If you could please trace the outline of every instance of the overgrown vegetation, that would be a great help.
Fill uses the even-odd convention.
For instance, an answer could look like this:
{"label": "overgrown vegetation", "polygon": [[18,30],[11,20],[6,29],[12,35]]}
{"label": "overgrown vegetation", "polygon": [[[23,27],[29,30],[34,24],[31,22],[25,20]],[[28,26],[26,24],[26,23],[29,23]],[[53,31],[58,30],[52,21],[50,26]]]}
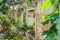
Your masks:
{"label": "overgrown vegetation", "polygon": [[[52,24],[52,27],[50,28],[51,29],[42,33],[47,35],[46,40],[58,40],[58,21],[59,17],[58,8],[58,0],[51,0],[51,3],[52,5],[55,4],[55,10],[50,14],[46,16],[43,16],[45,21],[44,23],[43,21],[43,24],[47,24],[49,20]],[[47,6],[47,5],[46,4],[46,6]]]}
{"label": "overgrown vegetation", "polygon": [[[22,13],[23,14],[23,23],[21,22],[21,17],[20,16],[19,17],[15,15],[15,12],[13,11],[14,12],[9,14],[9,11],[8,8],[9,8],[9,4],[8,4],[7,0],[0,0],[0,35],[1,37],[0,38],[4,40],[6,39],[6,40],[9,40],[12,39],[12,40],[28,40],[26,39],[27,36],[26,36],[26,33],[30,34],[31,33],[31,35],[33,38],[31,39],[31,37],[30,38],[31,40],[34,39],[35,36],[35,21],[34,24],[30,26],[27,25],[27,23],[26,23],[26,13],[24,9]],[[47,0],[48,1],[42,4],[42,10],[44,10],[52,6],[52,5],[55,5],[55,7],[54,6],[55,10],[51,14],[42,17],[44,21],[42,22],[43,25],[47,24],[50,21],[52,23],[52,27],[48,31],[45,31],[42,33],[43,35],[47,35],[47,37],[45,38],[45,40],[58,40],[58,19],[59,19],[59,13],[58,13],[58,0]],[[29,0],[24,1],[27,3],[27,7],[28,7],[28,5],[31,5]],[[34,34],[32,35],[32,33]],[[22,25],[22,26],[21,26]],[[33,32],[34,32],[34,33]]]}

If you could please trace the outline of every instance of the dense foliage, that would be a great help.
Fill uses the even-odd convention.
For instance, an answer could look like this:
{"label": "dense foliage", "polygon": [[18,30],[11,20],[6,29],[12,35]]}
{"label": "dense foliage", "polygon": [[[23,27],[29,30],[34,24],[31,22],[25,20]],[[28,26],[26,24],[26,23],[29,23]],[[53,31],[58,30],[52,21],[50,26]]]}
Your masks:
{"label": "dense foliage", "polygon": [[[34,24],[30,26],[27,25],[26,20],[26,12],[25,11],[21,12],[23,13],[23,23],[21,22],[21,18],[15,15],[16,14],[15,11],[12,13],[8,14],[8,10],[9,12],[8,8],[10,8],[7,6],[9,6],[7,2],[7,0],[0,0],[0,23],[1,25],[0,26],[3,28],[0,28],[1,29],[0,32],[0,38],[8,40],[12,39],[13,40],[26,40],[26,32],[29,31],[31,32],[33,30],[34,32],[35,28],[35,22],[34,20]],[[59,16],[58,9],[58,0],[47,0],[46,2],[42,4],[42,10],[44,10],[52,6],[53,5],[55,5],[54,9],[55,7],[55,10],[50,14],[42,17],[43,20],[45,20],[41,23],[44,25],[48,23],[50,21],[52,24],[52,26],[49,30],[45,31],[41,34],[46,35],[47,35],[46,39],[44,40],[58,40],[58,21],[59,17],[58,14]],[[26,5],[31,5],[29,0],[24,1],[28,4]],[[5,16],[5,14],[6,14],[6,15]],[[1,35],[2,34],[4,35]]]}
{"label": "dense foliage", "polygon": [[8,5],[7,0],[0,0],[0,12],[4,13],[2,14],[7,14],[8,10]]}
{"label": "dense foliage", "polygon": [[[47,4],[45,4],[46,6],[45,6],[46,7],[45,9],[49,7],[49,5],[51,6],[51,5],[54,5],[55,4],[55,10],[52,13],[46,16],[43,16],[45,22],[42,22],[43,23],[43,25],[47,24],[50,21],[52,23],[52,27],[48,31],[43,32],[43,34],[46,34],[47,35],[46,40],[58,40],[58,19],[59,19],[59,13],[58,13],[58,0],[51,0],[47,2],[50,2],[50,4],[48,5]],[[48,7],[46,7],[47,5]]]}

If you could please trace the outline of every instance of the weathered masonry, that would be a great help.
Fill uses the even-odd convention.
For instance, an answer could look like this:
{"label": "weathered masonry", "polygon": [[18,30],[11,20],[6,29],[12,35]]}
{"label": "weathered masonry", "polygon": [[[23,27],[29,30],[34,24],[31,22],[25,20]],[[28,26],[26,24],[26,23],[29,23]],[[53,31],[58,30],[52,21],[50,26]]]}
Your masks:
{"label": "weathered masonry", "polygon": [[34,14],[35,10],[35,8],[33,7],[28,7],[26,13],[26,21],[28,25],[33,25],[35,16],[35,12]]}

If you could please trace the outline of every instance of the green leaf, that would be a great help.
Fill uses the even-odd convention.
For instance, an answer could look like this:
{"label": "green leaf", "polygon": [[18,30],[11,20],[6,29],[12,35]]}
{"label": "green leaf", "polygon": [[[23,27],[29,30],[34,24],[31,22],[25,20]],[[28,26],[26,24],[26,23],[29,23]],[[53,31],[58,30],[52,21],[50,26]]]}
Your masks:
{"label": "green leaf", "polygon": [[52,4],[51,5],[51,0],[47,0],[46,2],[42,4],[42,10],[46,10],[45,9],[50,7]]}
{"label": "green leaf", "polygon": [[0,2],[3,2],[3,0],[0,0]]}
{"label": "green leaf", "polygon": [[13,32],[17,32],[17,28],[12,24],[11,23],[11,28],[10,28]]}

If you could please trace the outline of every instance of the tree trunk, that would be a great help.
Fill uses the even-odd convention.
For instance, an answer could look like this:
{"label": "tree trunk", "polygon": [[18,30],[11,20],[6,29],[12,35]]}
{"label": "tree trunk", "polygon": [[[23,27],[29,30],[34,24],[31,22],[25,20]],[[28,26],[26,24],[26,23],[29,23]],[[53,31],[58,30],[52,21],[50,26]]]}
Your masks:
{"label": "tree trunk", "polygon": [[39,1],[38,0],[37,5],[35,12],[36,20],[36,25],[35,36],[36,40],[44,40],[45,38],[46,37],[42,35],[42,32],[50,29],[51,25],[50,21],[48,24],[47,24],[43,26],[40,25],[40,24],[42,21],[42,17],[41,13],[42,15],[41,8],[42,3],[43,2]]}
{"label": "tree trunk", "polygon": [[42,16],[39,14],[41,14],[40,10],[41,2],[37,2],[37,6],[35,15],[36,17],[36,32],[35,30],[36,34],[35,37],[36,35],[36,40],[44,40],[42,39],[44,38],[41,39],[42,35],[41,37],[41,30],[42,26],[41,28],[40,24],[42,20]]}

